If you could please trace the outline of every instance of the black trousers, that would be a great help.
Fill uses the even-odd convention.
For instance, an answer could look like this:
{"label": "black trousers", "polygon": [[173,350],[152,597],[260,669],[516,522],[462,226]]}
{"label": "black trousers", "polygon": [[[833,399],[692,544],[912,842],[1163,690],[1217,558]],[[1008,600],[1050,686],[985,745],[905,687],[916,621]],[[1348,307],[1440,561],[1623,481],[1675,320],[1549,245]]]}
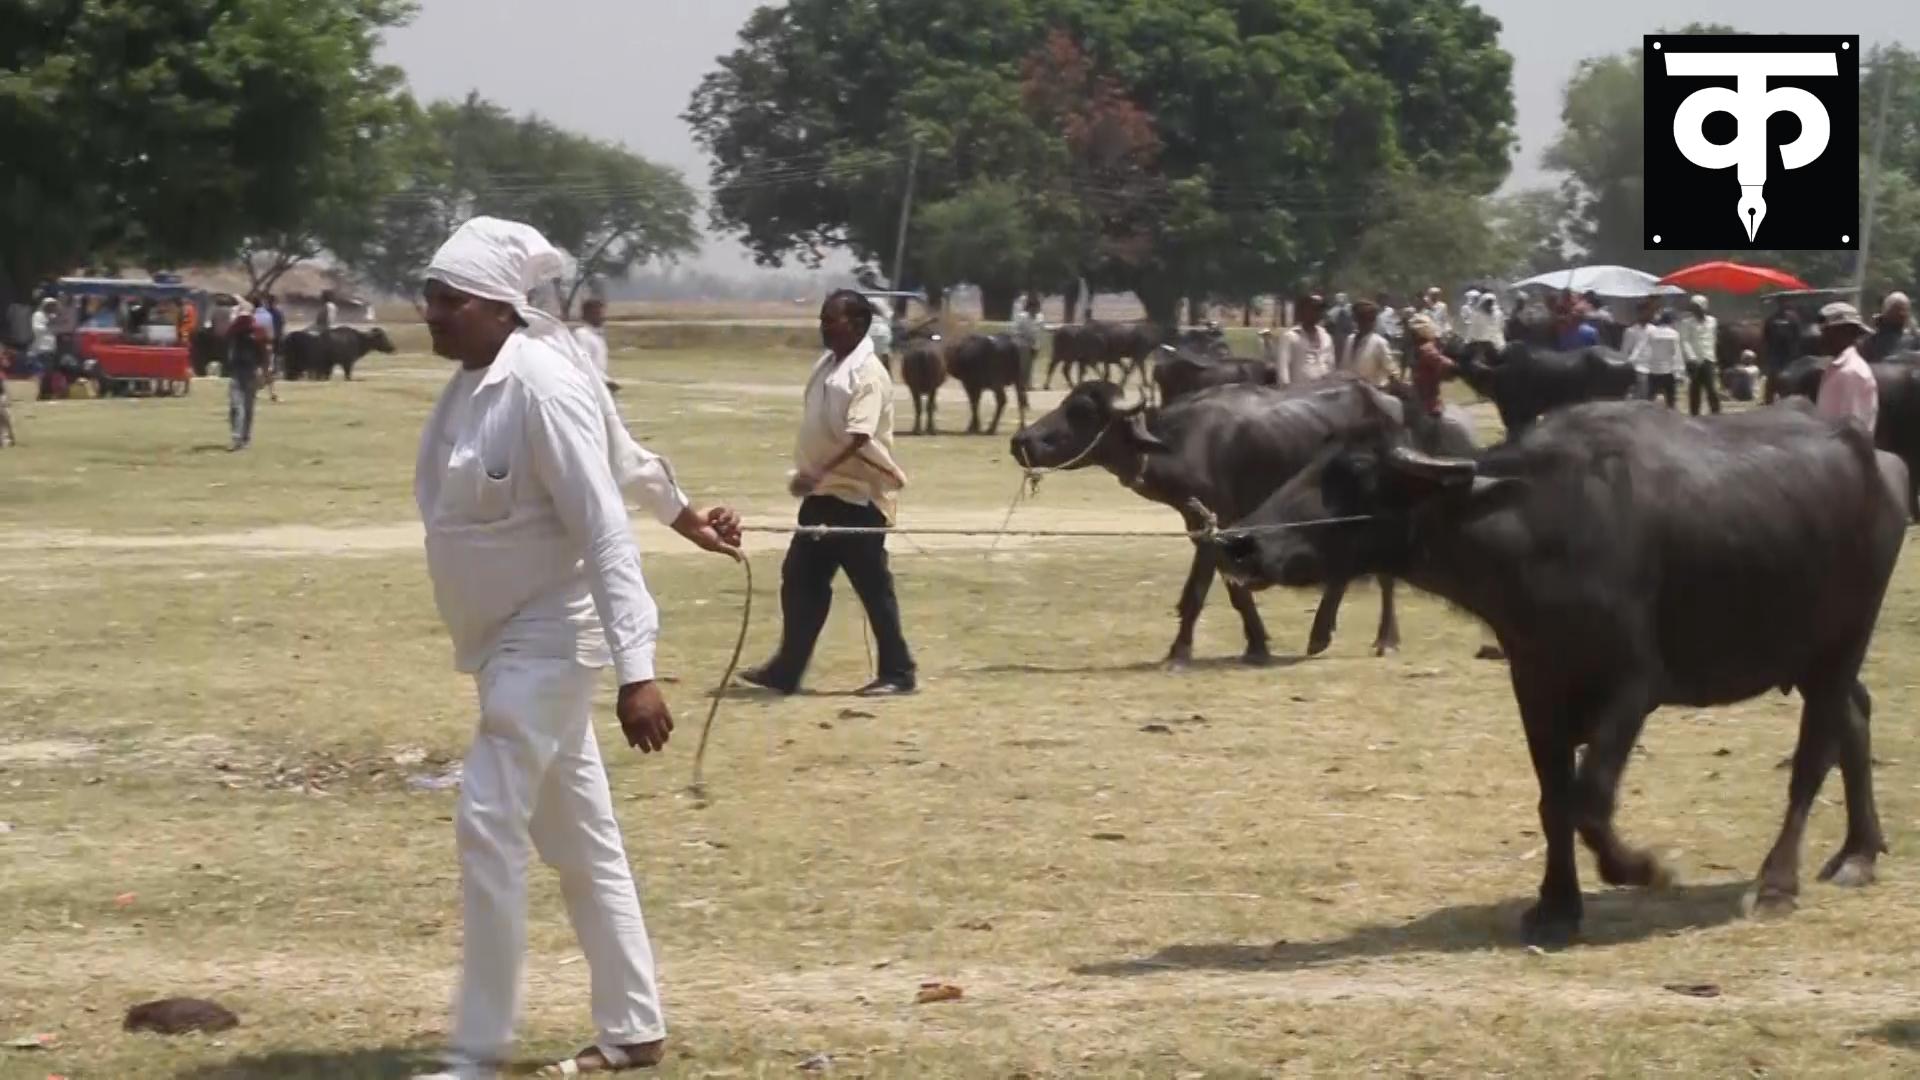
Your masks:
{"label": "black trousers", "polygon": [[1703,392],[1713,414],[1720,414],[1721,408],[1718,386],[1718,367],[1710,362],[1688,364],[1689,385],[1688,396],[1691,416],[1700,415]]}
{"label": "black trousers", "polygon": [[1676,407],[1677,379],[1674,374],[1649,374],[1648,379],[1648,396],[1650,401],[1663,397],[1670,409]]}
{"label": "black trousers", "polygon": [[[783,624],[780,648],[764,672],[773,683],[798,687],[831,609],[834,578],[844,569],[867,615],[878,649],[878,675],[883,679],[912,679],[916,669],[902,630],[901,617],[882,533],[794,535],[783,563],[781,593]],[[876,528],[887,524],[878,508],[850,503],[830,496],[816,495],[805,498],[799,507],[798,524],[808,526]]]}

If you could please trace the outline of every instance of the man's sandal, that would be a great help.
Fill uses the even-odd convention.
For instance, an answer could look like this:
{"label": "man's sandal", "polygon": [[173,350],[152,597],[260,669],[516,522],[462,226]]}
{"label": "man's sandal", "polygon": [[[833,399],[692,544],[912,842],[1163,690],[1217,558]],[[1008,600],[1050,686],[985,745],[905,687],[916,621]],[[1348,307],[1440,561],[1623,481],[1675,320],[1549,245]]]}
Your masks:
{"label": "man's sandal", "polygon": [[539,1075],[563,1077],[637,1070],[657,1066],[664,1056],[664,1040],[623,1047],[598,1044],[589,1045],[570,1058],[544,1068]]}

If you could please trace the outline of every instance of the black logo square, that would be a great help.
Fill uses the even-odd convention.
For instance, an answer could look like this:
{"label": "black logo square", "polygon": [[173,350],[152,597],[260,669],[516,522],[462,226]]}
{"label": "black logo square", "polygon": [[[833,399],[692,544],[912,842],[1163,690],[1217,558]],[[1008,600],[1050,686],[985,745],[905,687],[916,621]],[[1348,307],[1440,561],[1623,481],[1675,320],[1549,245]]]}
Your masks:
{"label": "black logo square", "polygon": [[1860,232],[1859,43],[1858,35],[1664,35],[1644,38],[1644,237],[1647,250],[1858,250]]}

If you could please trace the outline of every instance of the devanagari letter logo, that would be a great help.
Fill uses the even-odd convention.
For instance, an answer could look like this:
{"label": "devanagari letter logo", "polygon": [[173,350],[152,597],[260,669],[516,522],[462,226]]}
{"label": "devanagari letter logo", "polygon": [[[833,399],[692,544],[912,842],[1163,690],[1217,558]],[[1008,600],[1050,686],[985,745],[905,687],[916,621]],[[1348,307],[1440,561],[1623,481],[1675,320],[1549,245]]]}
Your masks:
{"label": "devanagari letter logo", "polygon": [[[1767,123],[1772,115],[1783,112],[1795,114],[1801,125],[1800,137],[1780,149],[1786,169],[1799,169],[1818,159],[1830,143],[1830,119],[1824,104],[1811,92],[1797,87],[1766,88],[1766,78],[1838,76],[1837,58],[1831,53],[1664,52],[1667,75],[1685,77],[1734,77],[1737,88],[1707,87],[1693,92],[1683,102],[1673,117],[1673,133],[1679,151],[1697,166],[1714,171],[1734,167],[1741,192],[1736,209],[1750,242],[1754,241],[1767,210],[1764,194],[1769,158]],[[1702,127],[1709,114],[1725,111],[1737,122],[1737,136],[1725,146],[1708,142]]]}

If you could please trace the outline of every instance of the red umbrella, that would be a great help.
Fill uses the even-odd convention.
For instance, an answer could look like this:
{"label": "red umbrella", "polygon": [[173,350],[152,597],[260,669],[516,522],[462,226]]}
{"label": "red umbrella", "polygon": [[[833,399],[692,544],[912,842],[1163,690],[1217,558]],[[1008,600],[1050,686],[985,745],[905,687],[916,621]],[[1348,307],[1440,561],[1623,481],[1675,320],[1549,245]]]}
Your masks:
{"label": "red umbrella", "polygon": [[1803,290],[1811,288],[1795,276],[1778,269],[1746,265],[1727,261],[1709,261],[1676,271],[1661,279],[1659,284],[1670,285],[1692,292],[1722,292],[1745,294],[1766,290]]}

